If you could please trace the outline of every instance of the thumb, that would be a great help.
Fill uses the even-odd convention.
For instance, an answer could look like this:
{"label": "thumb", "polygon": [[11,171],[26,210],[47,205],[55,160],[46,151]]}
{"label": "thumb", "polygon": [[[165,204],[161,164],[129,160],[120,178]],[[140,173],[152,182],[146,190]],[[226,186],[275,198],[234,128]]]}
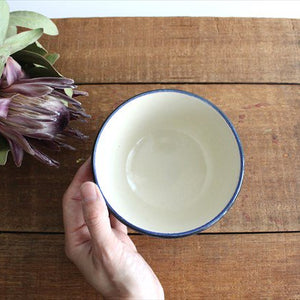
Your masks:
{"label": "thumb", "polygon": [[108,210],[105,202],[98,189],[97,185],[92,182],[86,182],[82,184],[80,189],[81,193],[82,204],[83,214],[84,218],[92,239],[92,242],[101,248],[107,245],[109,241],[113,235],[110,223]]}

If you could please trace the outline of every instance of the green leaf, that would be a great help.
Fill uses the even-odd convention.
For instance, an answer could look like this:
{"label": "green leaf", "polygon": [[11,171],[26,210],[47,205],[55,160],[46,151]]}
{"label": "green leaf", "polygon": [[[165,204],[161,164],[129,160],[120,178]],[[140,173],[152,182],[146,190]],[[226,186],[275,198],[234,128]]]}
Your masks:
{"label": "green leaf", "polygon": [[42,44],[37,41],[36,42],[37,46],[43,49],[48,53],[48,52],[42,45]]}
{"label": "green leaf", "polygon": [[67,96],[72,97],[73,95],[73,89],[71,88],[65,88],[64,91]]}
{"label": "green leaf", "polygon": [[48,52],[37,40],[36,42],[31,44],[25,48],[24,49],[24,50],[32,52],[39,54],[43,56],[47,54]]}
{"label": "green leaf", "polygon": [[30,69],[25,70],[28,71],[29,75],[32,75],[30,68],[34,68],[33,69],[42,67],[42,68],[38,70],[41,71],[45,74],[42,76],[47,76],[62,77],[62,76],[51,64],[46,58],[36,53],[24,50],[18,52],[13,55],[13,58],[26,69],[26,66],[23,65],[28,65]]}
{"label": "green leaf", "polygon": [[4,137],[0,136],[0,165],[5,165],[7,161],[8,151],[9,153],[10,149],[7,141]]}
{"label": "green leaf", "polygon": [[6,38],[8,38],[12,36],[17,34],[17,27],[15,26],[8,26],[6,34]]}
{"label": "green leaf", "polygon": [[9,24],[12,25],[24,27],[32,29],[41,28],[42,28],[45,34],[52,35],[58,35],[58,30],[56,26],[50,19],[45,16],[35,12],[27,11],[15,11],[10,13],[10,15]]}
{"label": "green leaf", "polygon": [[0,0],[0,45],[2,45],[6,37],[6,34],[9,22],[9,7],[6,1],[4,0]]}
{"label": "green leaf", "polygon": [[46,54],[45,57],[48,61],[49,62],[53,65],[58,59],[60,56],[58,53],[48,53],[50,54]]}
{"label": "green leaf", "polygon": [[9,57],[10,53],[9,52],[6,48],[2,47],[0,47],[0,78],[3,72],[4,67],[8,57]]}
{"label": "green leaf", "polygon": [[48,69],[42,66],[34,66],[28,69],[25,69],[27,74],[32,78],[41,77],[60,77],[56,74],[54,74],[53,75],[52,70],[48,70]]}
{"label": "green leaf", "polygon": [[34,29],[29,31],[23,32],[16,35],[12,36],[5,40],[3,47],[4,47],[9,50],[10,54],[14,54],[14,53],[23,49],[29,45],[33,43],[40,38],[44,31],[40,28],[36,29]]}
{"label": "green leaf", "polygon": [[69,104],[68,101],[64,100],[65,99],[60,99],[61,103],[62,102],[67,108]]}

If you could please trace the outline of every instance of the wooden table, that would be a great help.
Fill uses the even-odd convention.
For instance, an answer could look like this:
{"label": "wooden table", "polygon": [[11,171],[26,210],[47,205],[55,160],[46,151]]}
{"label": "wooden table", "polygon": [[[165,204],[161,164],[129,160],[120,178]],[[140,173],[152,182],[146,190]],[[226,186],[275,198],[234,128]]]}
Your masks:
{"label": "wooden table", "polygon": [[56,66],[64,75],[75,79],[81,89],[89,92],[90,96],[82,101],[85,108],[93,117],[87,124],[79,124],[81,130],[90,136],[90,141],[77,144],[77,152],[64,151],[55,156],[61,163],[61,169],[49,169],[27,155],[21,168],[16,168],[10,160],[6,166],[1,168],[0,275],[0,299],[97,299],[97,294],[83,279],[81,275],[65,256],[61,201],[62,195],[79,166],[78,160],[86,159],[90,155],[94,138],[100,125],[114,108],[128,98],[140,92],[160,88],[176,88],[196,93],[214,102],[229,116],[239,133],[245,151],[245,176],[242,190],[233,207],[223,219],[205,232],[184,239],[166,240],[145,236],[131,231],[131,236],[138,249],[153,268],[162,282],[167,299],[300,299],[300,104],[300,20],[278,19],[202,18],[95,18],[55,20],[60,30],[60,36],[43,38],[45,47],[62,55]]}

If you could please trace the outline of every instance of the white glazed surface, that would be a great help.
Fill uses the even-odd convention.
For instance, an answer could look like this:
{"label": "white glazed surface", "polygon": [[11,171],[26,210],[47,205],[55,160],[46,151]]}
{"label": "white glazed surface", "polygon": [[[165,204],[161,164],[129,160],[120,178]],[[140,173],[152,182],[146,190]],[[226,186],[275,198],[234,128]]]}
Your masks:
{"label": "white glazed surface", "polygon": [[206,102],[187,94],[170,91],[145,94],[130,101],[119,108],[105,124],[95,145],[94,154],[94,175],[103,195],[113,210],[126,221],[143,230],[159,233],[173,234],[185,232],[201,227],[212,220],[222,212],[233,196],[238,184],[241,170],[241,161],[239,148],[235,137],[231,129],[219,112]]}

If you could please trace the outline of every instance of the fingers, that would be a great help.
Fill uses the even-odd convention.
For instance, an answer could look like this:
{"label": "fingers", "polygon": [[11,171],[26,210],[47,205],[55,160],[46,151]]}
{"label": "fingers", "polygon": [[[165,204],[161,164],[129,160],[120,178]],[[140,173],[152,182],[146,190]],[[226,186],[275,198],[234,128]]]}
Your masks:
{"label": "fingers", "polygon": [[66,192],[67,195],[68,193],[69,198],[75,198],[79,199],[81,195],[80,192],[80,187],[84,182],[93,180],[92,167],[91,162],[91,158],[89,157],[86,161],[78,170],[73,179]]}
{"label": "fingers", "polygon": [[64,195],[63,200],[63,215],[66,238],[67,245],[71,247],[74,243],[78,243],[78,236],[79,229],[83,226],[85,222],[83,217],[81,201],[80,187],[82,183],[88,180],[92,180],[92,175],[91,162],[90,157],[80,168],[77,172],[72,181],[70,185]]}
{"label": "fingers", "polygon": [[82,206],[83,214],[85,221],[90,233],[93,242],[96,246],[101,248],[109,246],[114,236],[112,232],[109,216],[108,210],[105,202],[99,191],[98,187],[92,182],[85,182],[81,187]]}
{"label": "fingers", "polygon": [[111,213],[110,217],[110,221],[111,225],[112,228],[121,232],[125,234],[127,234],[127,226],[125,225],[121,222],[113,215]]}

